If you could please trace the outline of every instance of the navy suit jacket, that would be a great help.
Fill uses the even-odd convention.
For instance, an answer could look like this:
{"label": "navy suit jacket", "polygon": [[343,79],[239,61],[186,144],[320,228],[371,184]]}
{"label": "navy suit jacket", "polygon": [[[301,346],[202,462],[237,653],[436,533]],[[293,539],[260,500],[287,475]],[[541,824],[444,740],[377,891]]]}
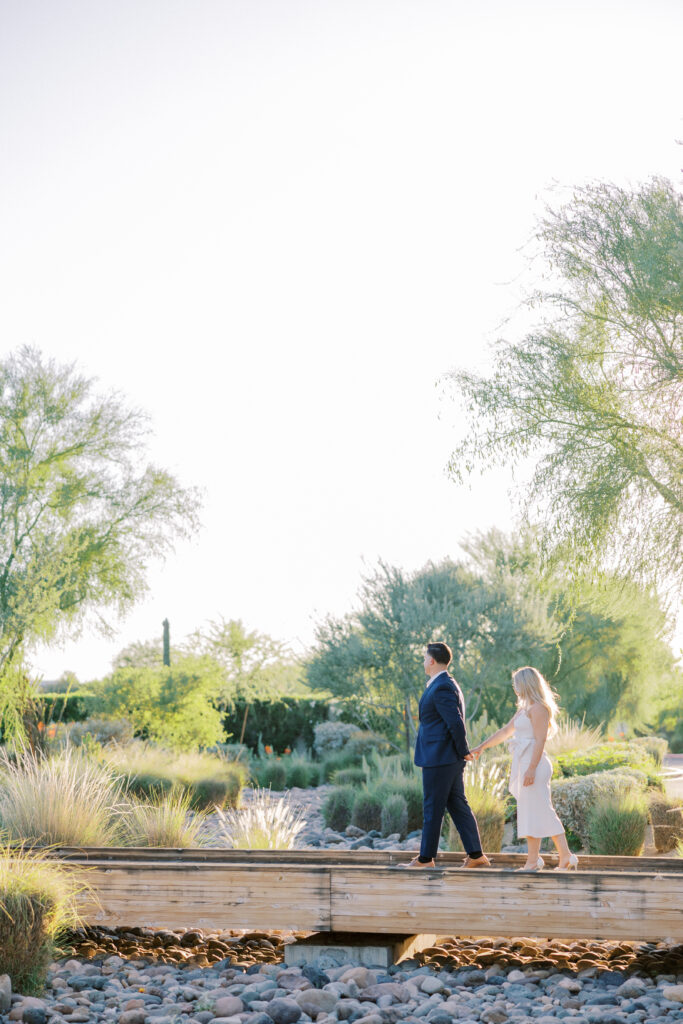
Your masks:
{"label": "navy suit jacket", "polygon": [[420,767],[433,767],[450,764],[463,760],[469,752],[465,726],[465,704],[463,695],[456,681],[445,671],[435,676],[425,690],[419,703],[419,726],[415,749],[414,763]]}

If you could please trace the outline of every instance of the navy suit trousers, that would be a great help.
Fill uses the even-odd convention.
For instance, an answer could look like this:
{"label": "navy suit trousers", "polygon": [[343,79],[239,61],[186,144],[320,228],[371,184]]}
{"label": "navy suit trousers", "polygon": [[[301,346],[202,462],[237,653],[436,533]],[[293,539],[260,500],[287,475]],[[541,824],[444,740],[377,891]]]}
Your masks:
{"label": "navy suit trousers", "polygon": [[477,823],[465,794],[463,777],[465,762],[459,761],[452,764],[423,768],[423,809],[424,817],[420,855],[423,860],[434,858],[437,854],[445,810],[449,813],[460,836],[465,852],[471,855],[481,851],[481,842]]}

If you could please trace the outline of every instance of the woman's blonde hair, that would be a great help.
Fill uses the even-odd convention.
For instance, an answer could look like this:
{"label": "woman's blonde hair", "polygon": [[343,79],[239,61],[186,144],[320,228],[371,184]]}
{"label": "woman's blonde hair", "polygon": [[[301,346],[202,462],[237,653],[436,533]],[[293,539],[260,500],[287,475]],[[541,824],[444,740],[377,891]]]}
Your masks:
{"label": "woman's blonde hair", "polygon": [[549,712],[549,724],[548,735],[552,736],[557,730],[557,719],[559,710],[555,695],[548,683],[538,670],[527,665],[515,671],[512,676],[513,684],[517,695],[519,708],[527,708],[536,703],[542,704]]}

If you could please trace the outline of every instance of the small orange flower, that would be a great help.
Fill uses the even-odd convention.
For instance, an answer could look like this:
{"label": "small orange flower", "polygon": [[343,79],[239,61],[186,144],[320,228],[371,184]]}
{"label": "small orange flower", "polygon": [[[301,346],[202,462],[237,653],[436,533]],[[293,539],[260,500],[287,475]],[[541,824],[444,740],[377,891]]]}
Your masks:
{"label": "small orange flower", "polygon": [[284,750],[284,754],[287,755],[291,754],[291,748],[287,747]]}
{"label": "small orange flower", "polygon": [[273,749],[271,745],[265,745],[264,749],[265,753],[269,755],[273,753]]}
{"label": "small orange flower", "polygon": [[39,721],[37,724],[37,729],[41,734],[44,730],[45,726],[43,721]]}
{"label": "small orange flower", "polygon": [[48,738],[52,739],[56,736],[56,732],[57,730],[55,725],[50,725],[47,730],[47,734]]}
{"label": "small orange flower", "polygon": [[614,737],[612,736],[607,736],[608,742],[614,742]]}

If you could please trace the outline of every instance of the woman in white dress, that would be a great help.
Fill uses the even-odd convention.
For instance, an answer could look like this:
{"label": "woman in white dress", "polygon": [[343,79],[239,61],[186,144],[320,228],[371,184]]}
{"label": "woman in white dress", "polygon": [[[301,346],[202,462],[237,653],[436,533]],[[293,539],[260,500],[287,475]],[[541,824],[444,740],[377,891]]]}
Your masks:
{"label": "woman in white dress", "polygon": [[539,854],[542,839],[551,836],[559,854],[559,865],[555,870],[576,870],[579,859],[569,850],[563,826],[552,805],[550,785],[553,769],[552,763],[544,749],[547,738],[556,732],[557,705],[550,687],[542,675],[533,667],[524,667],[513,673],[512,684],[517,696],[518,710],[512,719],[499,730],[471,751],[476,759],[485,750],[507,740],[513,754],[509,787],[517,802],[517,835],[527,839],[528,850],[526,864],[519,871],[541,871],[545,865]]}

